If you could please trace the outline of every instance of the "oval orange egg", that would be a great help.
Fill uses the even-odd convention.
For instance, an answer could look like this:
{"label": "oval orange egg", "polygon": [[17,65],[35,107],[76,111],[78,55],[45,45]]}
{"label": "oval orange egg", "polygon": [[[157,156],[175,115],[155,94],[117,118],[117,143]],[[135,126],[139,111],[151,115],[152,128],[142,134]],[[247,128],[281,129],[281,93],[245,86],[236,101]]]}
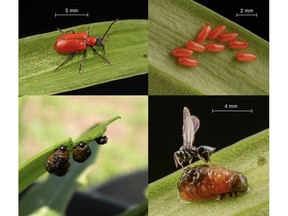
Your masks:
{"label": "oval orange egg", "polygon": [[200,31],[197,37],[196,41],[199,43],[201,43],[206,40],[209,35],[209,34],[211,30],[211,26],[208,24],[206,24]]}
{"label": "oval orange egg", "polygon": [[258,57],[254,54],[250,52],[241,52],[236,55],[236,59],[239,61],[250,62],[255,61],[257,58]]}
{"label": "oval orange egg", "polygon": [[220,35],[225,32],[226,28],[226,27],[225,25],[221,25],[217,27],[212,30],[211,31],[209,35],[209,39],[212,40],[216,38]]}
{"label": "oval orange egg", "polygon": [[199,53],[205,52],[206,49],[205,46],[204,46],[201,44],[194,41],[189,41],[186,43],[186,47],[190,50],[197,52],[201,52]]}
{"label": "oval orange egg", "polygon": [[194,67],[199,65],[199,63],[196,59],[184,57],[180,57],[178,60],[178,63],[182,65],[187,66]]}
{"label": "oval orange egg", "polygon": [[172,50],[171,54],[174,56],[179,57],[188,57],[192,56],[193,52],[192,50],[185,48],[177,48],[173,50]]}

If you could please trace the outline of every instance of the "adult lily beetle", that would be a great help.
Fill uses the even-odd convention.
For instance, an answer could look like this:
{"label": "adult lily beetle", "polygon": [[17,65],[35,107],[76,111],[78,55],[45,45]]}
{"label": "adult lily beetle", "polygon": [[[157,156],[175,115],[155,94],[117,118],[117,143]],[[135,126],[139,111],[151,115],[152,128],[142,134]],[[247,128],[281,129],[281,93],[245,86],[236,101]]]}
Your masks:
{"label": "adult lily beetle", "polygon": [[[71,30],[64,32],[62,30],[58,29],[62,34],[56,41],[54,45],[54,49],[59,53],[70,53],[70,54],[67,59],[58,66],[54,71],[58,70],[70,60],[73,58],[76,52],[83,52],[83,56],[79,69],[79,74],[82,70],[84,61],[86,57],[86,49],[87,47],[91,47],[95,53],[103,59],[111,66],[111,62],[105,57],[99,53],[97,51],[94,47],[94,46],[98,46],[103,48],[104,55],[105,53],[105,45],[104,41],[105,37],[109,31],[112,26],[118,19],[113,21],[107,29],[103,36],[98,36],[94,37],[90,36],[90,32],[91,28],[90,26],[85,34],[85,32],[75,33],[75,30]],[[73,33],[68,33],[68,32],[72,32]]]}
{"label": "adult lily beetle", "polygon": [[183,129],[182,127],[183,144],[179,150],[174,153],[174,159],[175,165],[177,168],[179,164],[182,168],[183,167],[183,163],[187,162],[191,165],[193,158],[198,158],[204,161],[205,162],[209,162],[210,160],[210,156],[215,152],[216,148],[208,146],[201,146],[197,147],[193,146],[193,143],[195,138],[195,134],[199,128],[200,126],[200,120],[195,116],[191,115],[189,109],[186,107],[184,107],[183,112]]}

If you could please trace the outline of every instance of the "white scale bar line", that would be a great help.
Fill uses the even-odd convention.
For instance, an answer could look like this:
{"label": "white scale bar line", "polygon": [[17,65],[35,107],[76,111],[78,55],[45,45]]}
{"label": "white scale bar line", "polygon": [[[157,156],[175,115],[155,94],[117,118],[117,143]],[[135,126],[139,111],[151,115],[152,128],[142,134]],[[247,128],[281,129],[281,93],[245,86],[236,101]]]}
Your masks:
{"label": "white scale bar line", "polygon": [[216,110],[212,109],[212,113],[214,113],[219,112],[217,113],[222,112],[242,112],[253,113],[253,109],[247,110],[241,110],[237,109],[233,110]]}
{"label": "white scale bar line", "polygon": [[89,13],[85,14],[75,14],[77,13],[73,14],[59,14],[55,13],[55,17],[60,16],[84,16],[89,17]]}
{"label": "white scale bar line", "polygon": [[253,14],[254,13],[250,14],[240,14],[236,13],[236,17],[241,16],[253,16],[257,17],[258,16],[257,13]]}

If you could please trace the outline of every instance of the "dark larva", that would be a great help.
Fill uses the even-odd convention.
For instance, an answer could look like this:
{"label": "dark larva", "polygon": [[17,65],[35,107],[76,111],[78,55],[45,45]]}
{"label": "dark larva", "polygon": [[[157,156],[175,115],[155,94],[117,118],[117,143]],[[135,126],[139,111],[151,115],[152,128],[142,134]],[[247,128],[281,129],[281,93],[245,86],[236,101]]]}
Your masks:
{"label": "dark larva", "polygon": [[242,173],[235,171],[229,170],[224,167],[216,165],[209,165],[198,165],[191,168],[191,167],[186,168],[180,178],[177,185],[179,199],[190,202],[193,201],[211,198],[222,198],[228,192],[231,196],[233,192],[237,197],[237,193],[247,191],[248,187],[248,182],[246,177]]}
{"label": "dark larva", "polygon": [[73,153],[73,160],[77,162],[81,163],[85,161],[89,158],[91,154],[91,150],[89,146],[83,142],[81,142],[74,148]]}
{"label": "dark larva", "polygon": [[48,172],[52,174],[54,174],[58,176],[64,176],[68,171],[68,169],[70,165],[68,161],[70,156],[70,153],[66,146],[63,145],[58,148],[54,150],[54,152],[50,155],[48,157],[45,163],[45,167]]}
{"label": "dark larva", "polygon": [[108,141],[108,137],[104,135],[104,136],[99,137],[94,140],[97,142],[97,144],[102,145],[107,143]]}

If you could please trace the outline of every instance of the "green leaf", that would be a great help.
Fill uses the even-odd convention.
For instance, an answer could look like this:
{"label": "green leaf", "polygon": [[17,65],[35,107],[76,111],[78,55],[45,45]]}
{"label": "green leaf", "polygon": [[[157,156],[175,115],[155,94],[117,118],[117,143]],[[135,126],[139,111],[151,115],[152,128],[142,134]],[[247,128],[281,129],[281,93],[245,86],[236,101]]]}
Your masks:
{"label": "green leaf", "polygon": [[[212,155],[211,160],[214,163],[225,167],[229,169],[241,172],[248,178],[249,189],[246,193],[239,194],[238,198],[226,196],[221,200],[207,200],[199,202],[183,203],[177,197],[177,183],[183,171],[182,169],[179,170],[157,181],[150,184],[148,188],[149,196],[149,215],[211,215],[215,216],[220,215],[269,215],[269,130],[267,129],[236,143]],[[195,162],[195,165],[203,162]]]}
{"label": "green leaf", "polygon": [[[87,57],[84,64],[82,73],[78,73],[79,67],[82,57],[82,53],[76,54],[74,58],[56,72],[54,70],[66,59],[68,55],[59,54],[54,49],[54,43],[61,34],[58,30],[48,33],[31,36],[19,40],[19,95],[43,95],[54,94],[82,88],[138,75],[147,73],[147,20],[126,20],[124,21],[117,21],[112,27],[108,34],[110,37],[106,42],[105,51],[106,49],[106,57],[111,61],[111,65],[95,54],[92,49],[87,49]],[[85,32],[90,25],[92,29],[89,35],[103,35],[111,22],[103,22],[73,27],[62,30],[65,31],[73,29],[77,32]],[[95,48],[103,55],[102,49]]]}
{"label": "green leaf", "polygon": [[92,128],[82,136],[74,142],[73,142],[71,138],[56,144],[38,154],[20,166],[19,173],[19,192],[21,192],[31,184],[40,176],[46,172],[44,165],[45,162],[47,158],[54,150],[55,149],[62,145],[66,145],[71,152],[75,146],[79,144],[79,142],[84,141],[85,143],[89,143],[93,141],[95,139],[101,136],[105,132],[108,125],[121,117],[117,116],[107,121]]}
{"label": "green leaf", "polygon": [[147,200],[143,203],[138,205],[134,208],[130,209],[124,213],[119,216],[140,216],[147,215],[148,211],[148,202]]}
{"label": "green leaf", "polygon": [[[191,0],[167,0],[164,5],[163,0],[151,0],[149,3],[149,52],[148,50],[149,64],[148,68],[149,74],[149,94],[154,95],[181,95],[186,94],[209,95],[267,95],[269,92],[269,47],[268,42],[235,23],[223,17],[211,10]],[[257,56],[257,60],[253,62],[239,62],[234,58],[239,51],[233,50],[226,46],[226,51],[219,53],[213,53],[209,52],[201,53],[194,53],[192,57],[199,61],[200,65],[196,67],[186,67],[178,64],[176,58],[170,54],[172,50],[178,47],[185,47],[185,43],[189,40],[194,40],[202,27],[208,23],[213,27],[225,24],[228,32],[239,32],[239,40],[244,40],[250,42],[250,47],[243,51],[255,53]]]}

